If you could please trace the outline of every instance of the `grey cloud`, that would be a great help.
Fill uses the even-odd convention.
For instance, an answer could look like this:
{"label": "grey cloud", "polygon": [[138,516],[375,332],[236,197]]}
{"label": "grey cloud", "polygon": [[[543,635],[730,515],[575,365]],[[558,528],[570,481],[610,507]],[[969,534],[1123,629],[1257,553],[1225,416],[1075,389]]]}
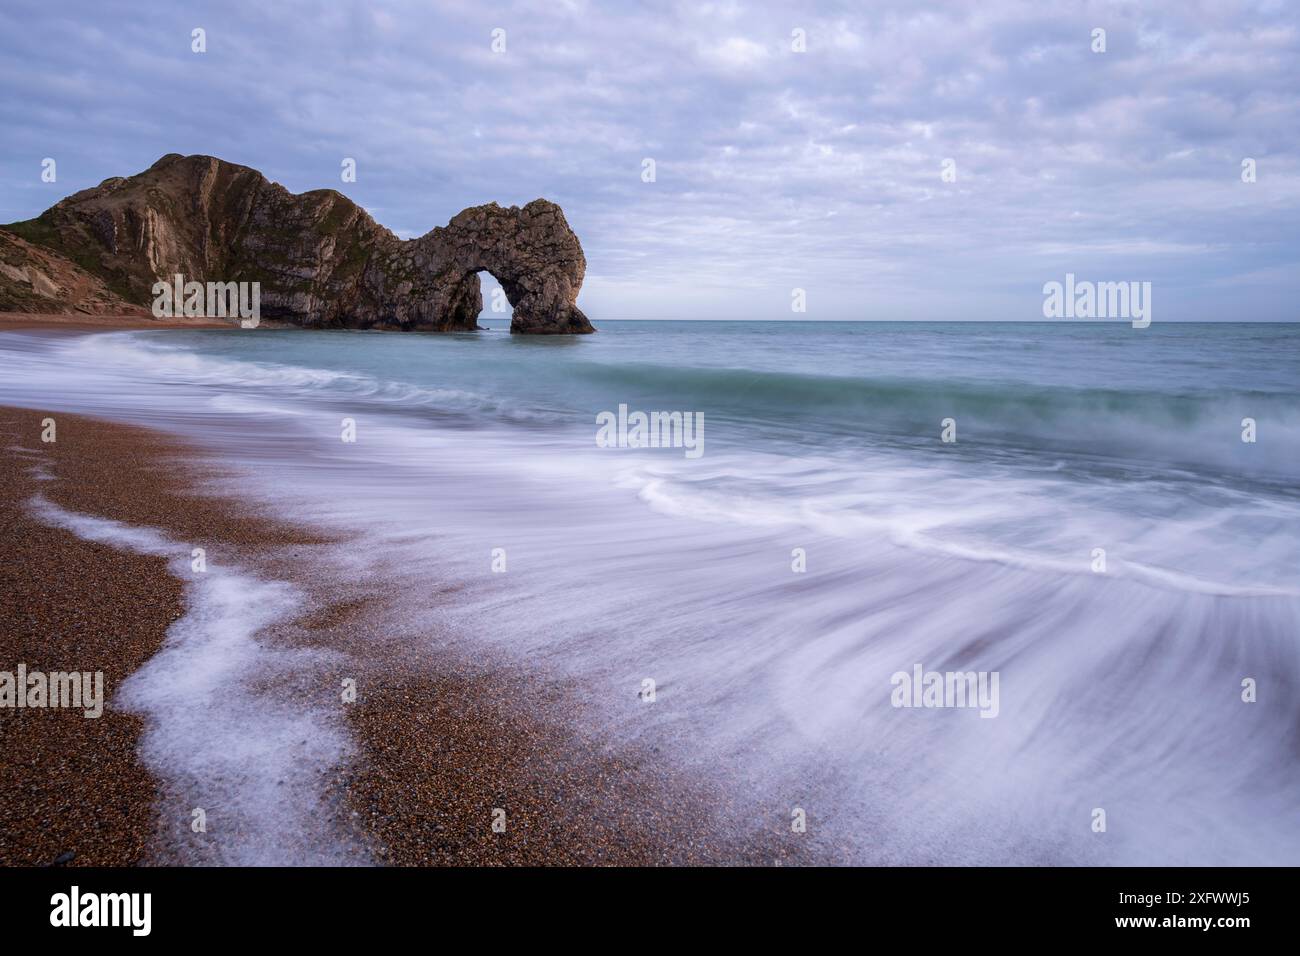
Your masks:
{"label": "grey cloud", "polygon": [[[787,317],[792,285],[809,289],[809,318],[1034,318],[1042,283],[1064,273],[1158,281],[1168,318],[1287,318],[1296,292],[1300,31],[1291,7],[1267,3],[1097,3],[1058,10],[1029,2],[818,4],[814,10],[775,4],[427,4],[161,4],[12,0],[0,14],[0,123],[0,220],[27,218],[72,190],[145,167],[164,152],[208,152],[257,167],[292,189],[342,188],[400,234],[418,234],[479,201],[521,203],[541,195],[561,203],[588,251],[589,281],[581,303],[593,317]],[[38,181],[43,156],[59,159],[60,183]],[[1240,183],[1240,161],[1248,155],[1259,162],[1259,182]],[[189,53],[189,31],[207,29],[209,53]],[[338,181],[343,156],[358,159],[358,183]],[[1105,55],[1088,50],[1093,26],[1108,30]],[[507,53],[491,53],[494,27],[507,30]],[[657,183],[639,179],[644,157],[657,160]],[[789,49],[795,27],[807,31],[807,53]],[[958,181],[941,182],[940,163],[956,161]]]}

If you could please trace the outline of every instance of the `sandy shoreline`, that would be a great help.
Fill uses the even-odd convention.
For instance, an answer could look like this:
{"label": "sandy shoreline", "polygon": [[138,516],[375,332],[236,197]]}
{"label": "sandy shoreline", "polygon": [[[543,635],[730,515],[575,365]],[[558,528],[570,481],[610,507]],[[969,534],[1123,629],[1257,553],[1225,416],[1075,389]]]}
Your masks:
{"label": "sandy shoreline", "polygon": [[141,330],[187,328],[238,328],[235,323],[219,319],[197,318],[186,318],[156,319],[142,310],[140,314],[99,315],[74,313],[60,314],[0,312],[0,331],[11,330],[49,329],[77,331]]}
{"label": "sandy shoreline", "polygon": [[[790,838],[782,807],[760,822],[736,813],[734,828],[716,825],[730,816],[724,798],[674,777],[653,753],[615,753],[553,716],[577,712],[576,691],[522,667],[469,662],[387,637],[373,626],[368,604],[384,597],[371,581],[348,592],[312,582],[309,572],[293,581],[310,595],[310,613],[262,638],[286,646],[313,646],[338,655],[337,670],[308,692],[317,704],[340,708],[358,753],[323,782],[324,802],[338,818],[331,824],[364,862],[420,865],[754,863],[798,862],[799,841]],[[183,609],[182,583],[170,576],[164,561],[93,545],[31,519],[21,506],[36,491],[69,510],[163,530],[174,539],[226,550],[246,568],[283,577],[326,541],[316,534],[255,514],[234,498],[192,492],[220,472],[200,451],[160,433],[57,412],[58,442],[40,443],[41,412],[0,408],[6,444],[23,450],[6,458],[4,558],[6,594],[0,609],[0,664],[105,670],[109,704],[98,722],[56,711],[0,713],[0,863],[49,864],[72,850],[77,864],[217,862],[220,853],[189,832],[186,794],[168,794],[135,757],[141,722],[112,708],[112,689],[156,650]],[[343,676],[357,680],[358,700],[342,705],[337,689]],[[493,832],[497,808],[506,810],[506,832]],[[37,481],[34,465],[53,479]]]}

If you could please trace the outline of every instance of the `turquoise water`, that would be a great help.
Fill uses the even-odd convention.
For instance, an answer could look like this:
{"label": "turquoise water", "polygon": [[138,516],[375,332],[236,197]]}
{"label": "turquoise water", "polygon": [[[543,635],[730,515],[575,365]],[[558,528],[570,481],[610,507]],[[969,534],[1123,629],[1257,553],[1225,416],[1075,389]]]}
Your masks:
{"label": "turquoise water", "polygon": [[[812,804],[819,853],[863,862],[1300,863],[1300,769],[1293,758],[1300,717],[1300,326],[1253,324],[1088,324],[604,322],[598,335],[564,339],[511,337],[497,321],[493,331],[448,336],[299,331],[126,333],[54,339],[8,334],[0,345],[0,402],[93,412],[175,430],[206,443],[247,476],[240,493],[294,519],[348,528],[363,538],[337,560],[354,580],[382,581],[392,597],[379,625],[416,643],[437,637],[471,656],[500,654],[585,689],[579,720],[607,739],[647,746],[699,777],[742,781],[756,819]],[[890,677],[917,665],[1001,674],[998,717],[891,707]],[[703,416],[703,450],[598,446],[598,417],[620,407]],[[647,676],[661,689],[652,709],[635,696]],[[1113,821],[1104,840],[1089,830],[1097,806]],[[443,581],[457,581],[455,600],[428,598]],[[510,556],[507,574],[492,571],[494,548]],[[1240,699],[1244,678],[1258,682],[1257,702]],[[1244,419],[1253,419],[1255,442],[1242,441]],[[358,440],[340,440],[345,420]]]}
{"label": "turquoise water", "polygon": [[[956,453],[1022,453],[1028,461],[1061,453],[1102,465],[1180,462],[1218,474],[1295,478],[1300,460],[1300,328],[1270,324],[1165,324],[1138,331],[1122,324],[1006,323],[610,322],[606,334],[577,338],[510,337],[500,319],[493,332],[436,337],[365,333],[262,332],[257,339],[200,332],[168,334],[166,340],[216,358],[261,362],[273,360],[373,379],[330,383],[337,388],[388,390],[394,410],[413,412],[475,409],[584,428],[598,412],[626,402],[631,408],[702,411],[709,423],[709,441],[737,449],[761,441],[841,448],[878,443],[933,443],[944,417],[957,421]],[[1240,441],[1244,416],[1265,423],[1254,446]]]}

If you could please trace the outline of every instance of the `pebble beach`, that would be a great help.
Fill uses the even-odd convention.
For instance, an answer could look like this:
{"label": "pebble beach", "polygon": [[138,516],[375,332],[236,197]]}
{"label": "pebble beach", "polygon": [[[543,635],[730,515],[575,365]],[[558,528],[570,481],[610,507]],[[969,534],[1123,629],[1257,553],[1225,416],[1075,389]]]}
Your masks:
{"label": "pebble beach", "polygon": [[[254,512],[235,497],[212,492],[222,481],[221,467],[201,449],[159,432],[58,412],[2,407],[4,496],[0,557],[6,584],[0,595],[0,666],[104,671],[107,703],[101,719],[85,720],[78,711],[0,711],[0,865],[137,865],[223,862],[221,827],[211,819],[206,833],[193,832],[189,809],[199,798],[154,775],[138,753],[145,722],[115,701],[115,689],[163,646],[173,625],[186,613],[186,586],[165,559],[92,542],[42,521],[30,506],[36,496],[70,512],[161,532],[177,542],[202,542],[209,554],[290,579],[309,596],[302,613],[258,636],[268,644],[313,649],[331,662],[305,684],[260,686],[257,692],[307,700],[337,716],[353,746],[349,757],[321,772],[321,829],[350,862],[382,865],[781,864],[800,860],[780,811],[766,821],[741,818],[726,832],[715,824],[728,813],[726,798],[689,784],[653,751],[609,747],[565,720],[575,690],[525,668],[476,660],[387,636],[369,613],[383,592],[342,593],[312,577],[309,562],[290,558],[331,542],[320,534]],[[337,690],[344,676],[356,681],[356,701],[342,703]],[[42,421],[54,416],[58,440],[42,443]]]}

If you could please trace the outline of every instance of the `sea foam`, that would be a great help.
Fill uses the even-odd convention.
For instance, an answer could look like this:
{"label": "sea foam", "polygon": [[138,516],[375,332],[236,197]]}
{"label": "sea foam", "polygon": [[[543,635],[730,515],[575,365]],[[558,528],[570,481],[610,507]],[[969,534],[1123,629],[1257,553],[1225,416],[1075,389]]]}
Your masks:
{"label": "sea foam", "polygon": [[[321,782],[325,773],[348,759],[351,744],[334,716],[283,689],[294,685],[293,677],[318,666],[321,657],[310,651],[271,648],[258,639],[262,631],[299,613],[303,597],[293,586],[212,562],[203,573],[191,571],[190,549],[156,530],[71,512],[38,495],[28,503],[35,517],[87,540],[130,551],[169,559],[172,574],[184,582],[186,611],[169,629],[161,650],[126,679],[112,700],[117,707],[146,717],[140,749],[143,762],[165,784],[159,812],[175,817],[163,830],[189,829],[194,809],[203,809],[207,832],[196,837],[201,861],[235,865],[331,865],[358,861],[332,830],[331,817],[322,804]],[[168,848],[185,858],[185,846]]]}

